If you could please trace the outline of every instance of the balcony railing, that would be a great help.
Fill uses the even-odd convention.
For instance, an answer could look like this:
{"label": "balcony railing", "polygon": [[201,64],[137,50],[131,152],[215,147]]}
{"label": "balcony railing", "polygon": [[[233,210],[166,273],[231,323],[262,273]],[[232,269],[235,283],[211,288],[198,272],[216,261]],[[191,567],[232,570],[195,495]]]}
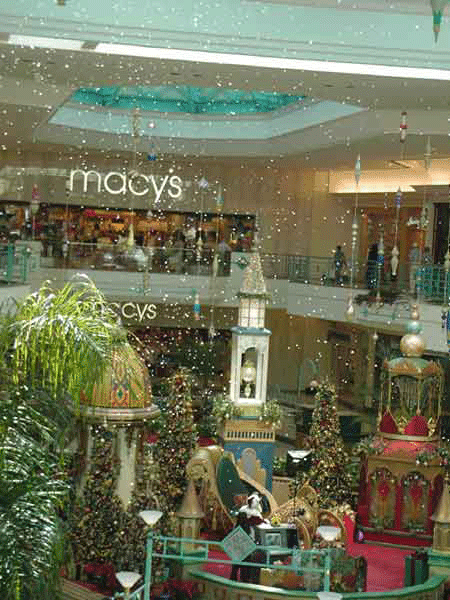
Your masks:
{"label": "balcony railing", "polygon": [[[450,294],[450,277],[443,265],[402,263],[398,265],[396,276],[392,277],[390,265],[376,262],[358,261],[336,272],[333,257],[321,257],[294,255],[284,255],[261,253],[261,260],[264,276],[269,279],[314,285],[348,287],[376,292],[380,291],[382,296],[394,298],[402,293],[407,293],[424,301],[447,304]],[[243,269],[248,263],[248,253],[220,252],[213,248],[194,249],[171,247],[133,247],[84,243],[63,243],[52,257],[41,253],[41,268],[97,270],[187,275],[228,277],[232,269],[238,268]],[[3,282],[26,282],[35,257],[25,241],[12,245],[0,246],[0,271]]]}
{"label": "balcony railing", "polygon": [[0,284],[25,284],[28,280],[30,269],[36,267],[31,250],[25,245],[2,244],[0,247]]}
{"label": "balcony railing", "polygon": [[60,249],[55,256],[42,256],[42,264],[49,268],[69,268],[94,269],[114,271],[133,271],[170,274],[211,275],[216,263],[217,275],[222,276],[229,275],[231,252],[217,252],[217,258],[215,262],[215,250],[211,248],[194,249],[171,247],[147,247],[135,246],[130,248],[126,246],[93,244],[89,243],[67,243],[62,245]]}

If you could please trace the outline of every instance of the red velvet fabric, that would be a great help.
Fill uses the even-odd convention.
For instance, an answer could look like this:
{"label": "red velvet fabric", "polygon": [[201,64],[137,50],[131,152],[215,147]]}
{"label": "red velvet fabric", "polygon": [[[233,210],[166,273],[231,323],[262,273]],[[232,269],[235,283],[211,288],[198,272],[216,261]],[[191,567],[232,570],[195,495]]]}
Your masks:
{"label": "red velvet fabric", "polygon": [[429,432],[428,425],[426,419],[421,415],[414,415],[405,428],[405,435],[416,436],[428,436]]}
{"label": "red velvet fabric", "polygon": [[398,433],[398,429],[394,419],[389,411],[386,411],[383,415],[380,424],[380,432],[385,433],[396,434]]}
{"label": "red velvet fabric", "polygon": [[205,447],[212,446],[217,444],[217,442],[211,438],[207,437],[199,437],[198,440],[198,445],[201,447]]}
{"label": "red velvet fabric", "polygon": [[380,455],[393,457],[396,456],[400,459],[408,458],[410,460],[415,462],[415,458],[418,453],[426,452],[433,453],[436,448],[436,443],[399,439],[397,440],[390,440],[385,442],[384,447]]}

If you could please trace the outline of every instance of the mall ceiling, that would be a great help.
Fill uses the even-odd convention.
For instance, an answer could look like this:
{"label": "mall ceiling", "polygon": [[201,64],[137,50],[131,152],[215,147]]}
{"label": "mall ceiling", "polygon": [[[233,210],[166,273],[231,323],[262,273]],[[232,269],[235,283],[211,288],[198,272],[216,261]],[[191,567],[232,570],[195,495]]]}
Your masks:
{"label": "mall ceiling", "polygon": [[[121,130],[92,124],[94,117],[102,116],[103,122],[119,117],[119,109],[90,106],[72,113],[70,121],[66,120],[71,97],[80,88],[107,86],[188,86],[277,93],[308,97],[307,106],[299,106],[295,120],[289,110],[281,110],[280,118],[292,118],[288,125],[271,122],[272,116],[253,116],[249,124],[262,133],[253,140],[240,115],[234,120],[227,116],[191,116],[185,119],[141,110],[138,151],[145,153],[154,145],[161,154],[182,157],[214,158],[297,161],[315,167],[351,169],[359,152],[363,158],[365,168],[404,168],[397,162],[402,159],[422,159],[427,139],[430,135],[433,157],[443,159],[450,157],[450,81],[418,78],[407,75],[384,76],[372,74],[369,67],[363,74],[265,66],[263,59],[258,66],[239,64],[210,64],[202,61],[99,53],[95,42],[88,38],[79,50],[33,47],[13,42],[9,23],[8,32],[0,35],[0,149],[6,152],[26,152],[49,153],[55,151],[68,156],[86,152],[130,153],[135,145],[131,132],[131,110],[122,111]],[[421,29],[428,23],[431,38],[431,17],[428,2],[419,0],[390,2],[331,0],[277,0],[271,2],[246,0],[246,6],[278,5],[294,10],[305,7],[335,11],[338,4],[341,12],[354,15],[356,9],[362,22],[376,12],[410,19],[416,16]],[[430,56],[444,63],[450,46],[449,24],[444,23],[438,46],[431,45],[426,57],[428,68],[433,66]],[[407,111],[408,132],[405,145],[399,143],[400,114]],[[405,48],[398,53],[405,65]],[[31,35],[22,22],[20,32]],[[367,46],[366,53],[369,58],[373,48]],[[358,46],[361,57],[363,43]]]}

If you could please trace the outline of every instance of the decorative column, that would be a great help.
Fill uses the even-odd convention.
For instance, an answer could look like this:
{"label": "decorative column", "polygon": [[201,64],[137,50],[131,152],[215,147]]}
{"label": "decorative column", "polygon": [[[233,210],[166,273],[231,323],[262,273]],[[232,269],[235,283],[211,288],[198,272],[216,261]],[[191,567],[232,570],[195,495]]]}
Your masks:
{"label": "decorative column", "polygon": [[262,466],[266,471],[266,480],[265,485],[270,491],[272,486],[272,468],[275,438],[274,425],[266,423],[260,418],[262,408],[266,401],[268,366],[269,340],[271,332],[265,328],[265,312],[268,295],[258,252],[253,252],[243,277],[243,281],[239,294],[239,322],[232,330],[232,352],[230,386],[230,398],[240,411],[240,418],[227,420],[224,427],[224,449],[232,452],[238,462],[247,449],[253,448]]}

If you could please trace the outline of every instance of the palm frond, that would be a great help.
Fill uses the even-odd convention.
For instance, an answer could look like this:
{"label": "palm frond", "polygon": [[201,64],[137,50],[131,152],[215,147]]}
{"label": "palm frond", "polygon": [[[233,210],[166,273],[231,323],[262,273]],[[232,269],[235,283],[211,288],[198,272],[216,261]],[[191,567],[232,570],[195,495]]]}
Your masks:
{"label": "palm frond", "polygon": [[52,440],[60,425],[44,414],[40,414],[38,405],[30,410],[27,399],[35,400],[36,396],[30,389],[28,395],[16,394],[4,394],[0,403],[0,578],[0,590],[5,600],[15,600],[19,589],[21,600],[36,598],[55,598],[57,586],[57,573],[62,553],[63,534],[60,514],[67,500],[70,488],[69,483],[63,475],[59,458],[59,449]]}
{"label": "palm frond", "polygon": [[67,284],[60,290],[54,292],[47,282],[36,292],[25,299],[18,309],[15,320],[10,326],[11,333],[14,339],[12,362],[12,376],[15,383],[25,383],[30,385],[47,388],[54,397],[66,391],[76,403],[82,391],[89,396],[111,358],[113,348],[126,342],[125,332],[119,325],[117,315],[109,308],[101,294],[89,279]]}

